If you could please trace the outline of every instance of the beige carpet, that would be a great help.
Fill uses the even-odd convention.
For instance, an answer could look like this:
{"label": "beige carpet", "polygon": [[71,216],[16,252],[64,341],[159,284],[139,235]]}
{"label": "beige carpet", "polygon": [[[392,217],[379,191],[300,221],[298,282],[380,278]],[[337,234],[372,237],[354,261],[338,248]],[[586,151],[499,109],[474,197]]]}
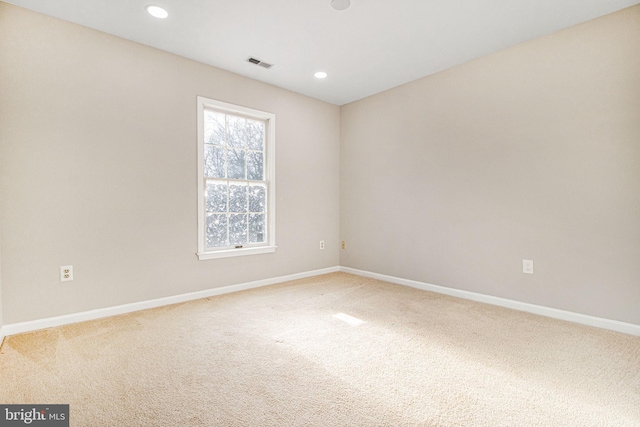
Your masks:
{"label": "beige carpet", "polygon": [[342,273],[337,273],[303,280],[7,338],[0,353],[0,403],[70,403],[72,426],[567,426],[640,426],[640,338],[435,294]]}

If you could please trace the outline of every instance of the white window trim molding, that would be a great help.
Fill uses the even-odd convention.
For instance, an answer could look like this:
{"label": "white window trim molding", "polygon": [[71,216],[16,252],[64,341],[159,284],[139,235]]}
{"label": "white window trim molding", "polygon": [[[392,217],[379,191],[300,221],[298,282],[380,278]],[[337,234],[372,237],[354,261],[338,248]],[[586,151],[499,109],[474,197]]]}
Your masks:
{"label": "white window trim molding", "polygon": [[[198,193],[198,225],[197,229],[198,237],[198,250],[196,254],[200,260],[205,260],[231,257],[272,253],[276,251],[276,218],[275,203],[276,199],[275,148],[275,114],[198,96],[197,101],[198,126],[197,135],[198,163],[197,167]],[[234,249],[212,250],[207,250],[204,233],[206,218],[204,202],[206,181],[204,179],[204,128],[203,124],[204,110],[208,107],[232,114],[238,114],[266,121],[265,164],[265,178],[268,183],[267,202],[267,225],[268,229],[266,245],[252,246]]]}
{"label": "white window trim molding", "polygon": [[236,249],[220,250],[205,252],[199,252],[197,253],[199,260],[203,260],[223,258],[239,256],[253,255],[276,252],[277,246],[260,246],[258,247],[242,248]]}

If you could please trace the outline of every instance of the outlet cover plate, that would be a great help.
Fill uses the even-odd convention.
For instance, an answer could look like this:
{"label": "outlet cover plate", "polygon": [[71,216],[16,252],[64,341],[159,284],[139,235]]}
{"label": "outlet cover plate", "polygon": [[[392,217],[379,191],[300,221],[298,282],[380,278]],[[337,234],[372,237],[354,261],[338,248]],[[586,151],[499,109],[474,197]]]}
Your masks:
{"label": "outlet cover plate", "polygon": [[65,282],[72,281],[73,279],[73,267],[72,265],[68,265],[66,266],[60,266],[60,280],[61,282]]}

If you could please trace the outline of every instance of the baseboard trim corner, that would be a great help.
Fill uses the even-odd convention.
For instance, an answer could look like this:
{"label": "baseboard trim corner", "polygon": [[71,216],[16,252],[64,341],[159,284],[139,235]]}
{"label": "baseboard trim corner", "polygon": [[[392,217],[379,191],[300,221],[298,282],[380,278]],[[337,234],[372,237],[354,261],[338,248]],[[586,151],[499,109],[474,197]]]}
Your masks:
{"label": "baseboard trim corner", "polygon": [[636,336],[640,336],[640,325],[586,315],[578,313],[507,299],[478,293],[435,285],[357,269],[346,267],[340,267],[340,271],[352,274],[376,279],[432,292],[503,307],[562,320],[614,331]]}
{"label": "baseboard trim corner", "polygon": [[86,321],[98,319],[168,305],[235,292],[311,277],[340,271],[340,266],[331,267],[249,282],[189,293],[109,307],[71,314],[5,325],[0,330],[0,336],[5,337],[17,334]]}
{"label": "baseboard trim corner", "polygon": [[221,287],[200,291],[121,305],[54,317],[0,326],[0,349],[5,337],[17,334],[123,314],[168,305],[271,285],[340,271],[428,291],[530,313],[623,333],[640,337],[640,325],[628,323],[542,306],[517,301],[468,291],[445,287],[407,279],[346,267],[335,266],[327,268]]}

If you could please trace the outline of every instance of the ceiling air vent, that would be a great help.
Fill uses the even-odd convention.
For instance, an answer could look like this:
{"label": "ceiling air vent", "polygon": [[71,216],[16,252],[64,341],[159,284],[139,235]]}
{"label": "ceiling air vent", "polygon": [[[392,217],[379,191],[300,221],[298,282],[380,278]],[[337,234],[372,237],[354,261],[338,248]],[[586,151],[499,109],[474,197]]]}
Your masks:
{"label": "ceiling air vent", "polygon": [[274,66],[273,65],[252,57],[251,57],[247,59],[247,62],[257,65],[266,69],[269,69]]}

